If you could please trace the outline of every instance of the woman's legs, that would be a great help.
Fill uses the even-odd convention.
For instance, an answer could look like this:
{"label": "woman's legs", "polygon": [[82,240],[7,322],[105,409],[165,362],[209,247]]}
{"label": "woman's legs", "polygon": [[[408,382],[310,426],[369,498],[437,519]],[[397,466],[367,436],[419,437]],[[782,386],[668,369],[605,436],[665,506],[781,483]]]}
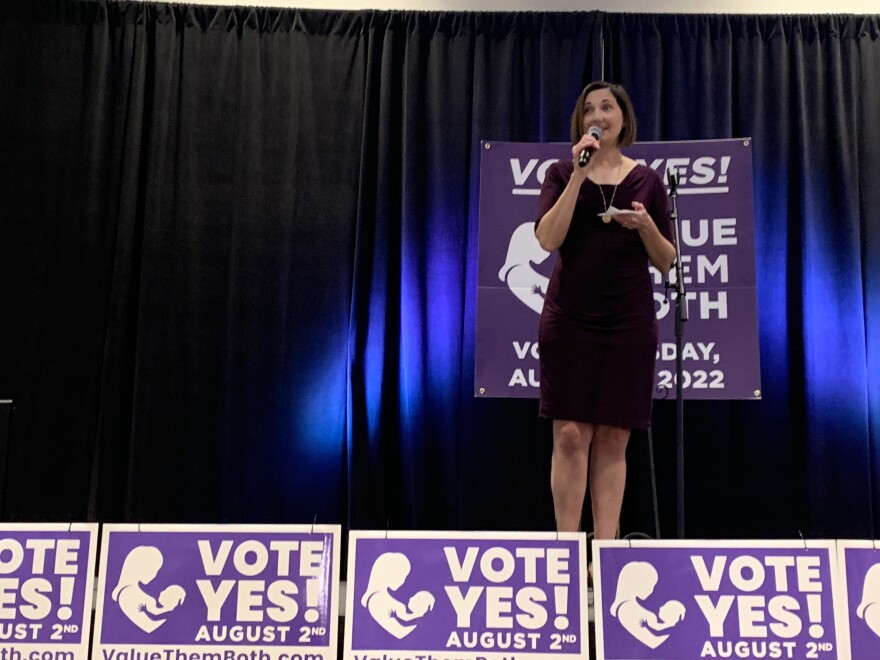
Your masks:
{"label": "woman's legs", "polygon": [[626,481],[626,448],[630,434],[630,429],[604,425],[596,425],[592,435],[591,477],[590,488],[595,539],[612,539],[616,537]]}
{"label": "woman's legs", "polygon": [[593,435],[593,426],[585,423],[560,420],[553,420],[553,450],[551,462],[551,488],[553,496],[556,521],[558,531],[579,531],[587,483],[590,446]]}

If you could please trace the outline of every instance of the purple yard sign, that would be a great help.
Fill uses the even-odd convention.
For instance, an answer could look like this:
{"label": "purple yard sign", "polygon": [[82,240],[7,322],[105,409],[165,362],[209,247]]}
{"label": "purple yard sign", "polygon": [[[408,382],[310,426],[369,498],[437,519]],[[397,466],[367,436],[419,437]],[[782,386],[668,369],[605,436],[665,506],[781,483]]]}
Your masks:
{"label": "purple yard sign", "polygon": [[83,660],[87,659],[97,544],[97,524],[8,524],[0,524],[0,657],[4,660],[21,660],[50,658],[60,660]]}
{"label": "purple yard sign", "polygon": [[337,651],[339,554],[339,526],[104,525],[103,533],[92,660],[335,660]]}
{"label": "purple yard sign", "polygon": [[[750,139],[682,142],[640,143],[625,149],[626,154],[664,174],[672,168],[681,175],[678,204],[681,227],[682,260],[690,319],[685,325],[683,355],[683,387],[687,399],[750,399],[761,398],[756,304],[751,143]],[[534,235],[537,198],[548,166],[557,160],[571,158],[568,144],[483,142],[481,166],[479,258],[475,375],[475,396],[536,398],[539,384],[537,337],[538,320],[555,257],[541,248]],[[674,307],[665,293],[662,276],[651,266],[660,335],[654,397],[673,398],[675,366]]]}
{"label": "purple yard sign", "polygon": [[586,542],[584,534],[427,532],[352,532],[349,541],[345,650],[345,660],[522,660],[536,658],[558,660],[588,657],[586,590],[585,586]]}
{"label": "purple yard sign", "polygon": [[595,595],[597,659],[602,660],[693,660],[705,658],[838,658],[839,641],[835,631],[834,596],[837,578],[837,563],[833,541],[647,541],[637,542],[607,541],[595,543],[594,573],[597,585]]}
{"label": "purple yard sign", "polygon": [[838,600],[836,607],[838,636],[840,643],[840,657],[855,660],[874,660],[880,656],[880,552],[877,541],[838,541],[838,561],[841,578],[837,592]]}

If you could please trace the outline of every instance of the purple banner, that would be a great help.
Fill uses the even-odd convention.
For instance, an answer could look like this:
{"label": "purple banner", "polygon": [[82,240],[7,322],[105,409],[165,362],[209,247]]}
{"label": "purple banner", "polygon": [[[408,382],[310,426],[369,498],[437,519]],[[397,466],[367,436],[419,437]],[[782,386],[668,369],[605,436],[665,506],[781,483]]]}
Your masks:
{"label": "purple banner", "polygon": [[[624,150],[627,155],[662,173],[674,168],[681,176],[678,205],[681,227],[682,262],[690,316],[684,330],[683,381],[685,396],[691,399],[760,399],[760,375],[755,273],[751,141],[739,139],[685,142],[639,143]],[[568,144],[483,142],[481,166],[479,259],[475,373],[475,396],[537,398],[539,382],[537,340],[538,319],[556,255],[542,250],[533,233],[538,195],[548,166],[557,160],[571,158]],[[655,384],[655,398],[674,398],[675,351],[673,291],[666,295],[663,276],[651,266],[660,336]]]}
{"label": "purple banner", "polygon": [[570,659],[587,657],[588,647],[585,577],[586,549],[584,534],[351,532],[349,545],[345,656],[346,660],[369,660],[389,658],[420,658],[438,660],[487,660],[538,658]]}
{"label": "purple banner", "polygon": [[0,524],[0,658],[42,657],[43,652],[53,654],[64,653],[69,660],[85,660],[88,654],[89,629],[93,591],[98,525],[92,524]]}
{"label": "purple banner", "polygon": [[595,596],[597,658],[611,660],[694,660],[700,658],[838,658],[839,645],[835,628],[836,559],[833,542],[819,541],[802,542],[742,541],[618,542],[596,542],[594,568],[597,585]]}
{"label": "purple banner", "polygon": [[836,610],[838,626],[837,630],[841,645],[840,657],[852,658],[850,660],[873,660],[878,657],[880,648],[880,552],[875,541],[838,541],[838,560],[842,577]]}
{"label": "purple banner", "polygon": [[140,649],[159,655],[149,660],[176,660],[182,652],[187,660],[210,659],[291,660],[306,650],[313,659],[336,657],[338,600],[339,526],[160,526],[105,525],[103,530],[93,657],[97,660],[133,660],[126,654]]}

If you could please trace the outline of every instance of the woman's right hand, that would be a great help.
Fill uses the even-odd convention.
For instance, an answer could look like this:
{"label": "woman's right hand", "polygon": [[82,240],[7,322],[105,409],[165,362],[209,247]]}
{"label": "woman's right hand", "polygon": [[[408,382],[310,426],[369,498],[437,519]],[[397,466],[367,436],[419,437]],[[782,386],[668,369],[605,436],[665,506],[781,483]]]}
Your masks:
{"label": "woman's right hand", "polygon": [[585,175],[590,166],[589,162],[586,166],[581,167],[579,164],[580,155],[585,150],[595,151],[600,149],[600,143],[592,136],[588,134],[584,134],[579,141],[579,142],[572,147],[572,156],[575,173],[579,172]]}

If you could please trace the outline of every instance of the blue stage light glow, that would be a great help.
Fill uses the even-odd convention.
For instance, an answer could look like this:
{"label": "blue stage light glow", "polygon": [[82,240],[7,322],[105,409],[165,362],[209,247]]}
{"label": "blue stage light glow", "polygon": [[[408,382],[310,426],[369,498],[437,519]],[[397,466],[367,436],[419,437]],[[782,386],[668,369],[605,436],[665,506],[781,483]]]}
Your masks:
{"label": "blue stage light glow", "polygon": [[442,407],[452,409],[458,393],[456,385],[459,371],[459,349],[462,330],[462,257],[460,241],[447,230],[459,224],[458,220],[431,213],[424,221],[432,235],[427,242],[430,248],[423,253],[405,250],[402,259],[400,373],[401,414],[406,427],[416,424],[429,400]]}
{"label": "blue stage light glow", "polygon": [[784,178],[774,177],[771,172],[762,172],[759,162],[755,162],[754,190],[755,218],[756,279],[762,373],[762,388],[764,397],[786,390],[789,376],[789,329],[788,306],[789,296],[787,276],[789,254],[786,233],[778,231],[778,227],[784,224],[787,213],[788,184]]}
{"label": "blue stage light glow", "polygon": [[292,419],[291,440],[299,450],[316,459],[338,460],[340,453],[340,439],[344,436],[346,419],[347,371],[347,351],[344,343],[328,341],[325,349],[315,353],[315,361],[297,371],[296,378],[300,383],[292,388],[295,398],[292,404]]}
{"label": "blue stage light glow", "polygon": [[[805,408],[812,426],[829,419],[839,435],[840,427],[856,424],[860,438],[864,432],[868,374],[860,265],[858,227],[854,218],[829,226],[826,219],[835,213],[827,191],[811,186],[797,227],[782,231],[790,222],[790,186],[788,178],[772,171],[772,165],[762,172],[760,155],[756,154],[755,170],[756,262],[763,388],[765,397],[794,388],[795,401],[806,396]],[[803,383],[790,382],[792,371],[798,371],[801,365],[791,365],[792,360],[802,363],[805,377]],[[840,259],[841,254],[849,254],[849,259]]]}
{"label": "blue stage light glow", "polygon": [[[363,358],[364,392],[368,438],[371,443],[375,443],[379,439],[382,403],[386,365],[386,348],[388,315],[386,289],[387,284],[383,281],[382,286],[371,287],[366,342]],[[349,433],[353,432],[350,428]]]}
{"label": "blue stage light glow", "polygon": [[[815,199],[815,194],[807,196],[814,202],[804,208],[803,299],[804,370],[811,427],[824,421],[834,428],[838,437],[834,442],[847,443],[851,437],[862,443],[867,431],[867,405],[868,383],[865,325],[865,311],[862,288],[859,228],[857,218],[840,218],[841,222],[828,223],[827,218],[834,216],[833,204],[826,198]],[[852,434],[840,432],[845,429],[851,429]]]}

